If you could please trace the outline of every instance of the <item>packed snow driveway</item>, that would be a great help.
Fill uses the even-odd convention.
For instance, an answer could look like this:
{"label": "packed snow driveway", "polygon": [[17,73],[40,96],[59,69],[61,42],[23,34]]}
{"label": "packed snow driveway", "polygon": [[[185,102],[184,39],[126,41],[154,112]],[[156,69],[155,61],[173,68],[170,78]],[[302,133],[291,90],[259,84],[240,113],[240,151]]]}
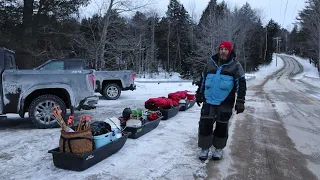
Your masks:
{"label": "packed snow driveway", "polygon": [[[200,107],[195,106],[184,112],[180,112],[173,118],[165,121],[161,121],[157,128],[145,135],[137,139],[128,139],[123,148],[115,154],[86,170],[82,172],[69,171],[56,168],[53,163],[52,156],[48,151],[58,146],[60,135],[59,129],[49,129],[43,130],[34,128],[32,124],[28,119],[12,118],[0,122],[0,148],[0,180],[14,179],[18,180],[23,179],[28,179],[43,180],[48,179],[52,180],[59,179],[79,179],[92,180],[119,179],[123,180],[128,179],[173,179],[178,180],[193,179],[196,177],[205,177],[205,164],[199,161],[197,155],[197,133]],[[144,102],[152,97],[166,96],[171,92],[182,90],[196,90],[197,87],[189,83],[159,83],[151,84],[137,83],[138,89],[132,92],[124,92],[118,100],[114,101],[100,100],[97,109],[77,112],[77,115],[90,115],[93,120],[103,120],[107,118],[120,116],[124,107],[130,107],[131,109],[144,108]]]}
{"label": "packed snow driveway", "polygon": [[217,163],[213,162],[208,163],[207,167],[209,174],[209,179],[241,179],[309,179],[320,179],[320,141],[319,137],[320,131],[320,103],[313,95],[316,91],[320,92],[320,89],[299,81],[292,80],[291,77],[298,73],[302,70],[298,63],[293,59],[288,57],[282,57],[285,66],[280,70],[272,75],[265,78],[264,82],[250,86],[247,92],[246,109],[245,113],[234,117],[232,121],[233,132],[232,139],[227,150],[227,162],[223,161]]}

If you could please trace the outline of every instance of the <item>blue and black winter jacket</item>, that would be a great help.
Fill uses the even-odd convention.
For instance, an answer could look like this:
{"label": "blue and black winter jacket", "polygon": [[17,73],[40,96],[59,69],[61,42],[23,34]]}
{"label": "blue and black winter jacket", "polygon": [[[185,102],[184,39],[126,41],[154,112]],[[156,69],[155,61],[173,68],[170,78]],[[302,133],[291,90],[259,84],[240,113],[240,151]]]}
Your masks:
{"label": "blue and black winter jacket", "polygon": [[228,107],[233,108],[235,101],[236,95],[237,93],[237,101],[244,103],[245,101],[246,89],[246,83],[245,74],[241,64],[232,57],[228,62],[219,66],[216,60],[218,60],[218,55],[213,55],[210,59],[207,64],[203,72],[202,71],[201,83],[197,92],[203,94],[205,98],[206,103],[214,105],[224,105]]}

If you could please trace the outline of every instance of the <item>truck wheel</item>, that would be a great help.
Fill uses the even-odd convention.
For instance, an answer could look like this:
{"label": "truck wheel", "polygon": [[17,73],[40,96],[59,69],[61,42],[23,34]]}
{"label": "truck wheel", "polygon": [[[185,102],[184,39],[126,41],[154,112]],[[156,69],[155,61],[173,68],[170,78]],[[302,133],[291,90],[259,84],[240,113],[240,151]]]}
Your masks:
{"label": "truck wheel", "polygon": [[57,96],[48,94],[45,95],[42,95],[33,100],[29,108],[29,116],[36,127],[42,129],[59,127],[58,122],[57,124],[56,120],[53,115],[54,107],[55,104],[61,111],[62,109],[62,114],[61,114],[64,120],[66,117],[66,106],[63,100]]}
{"label": "truck wheel", "polygon": [[115,100],[119,98],[121,94],[121,87],[120,89],[119,85],[115,84],[107,84],[103,89],[103,95],[106,99],[111,100]]}

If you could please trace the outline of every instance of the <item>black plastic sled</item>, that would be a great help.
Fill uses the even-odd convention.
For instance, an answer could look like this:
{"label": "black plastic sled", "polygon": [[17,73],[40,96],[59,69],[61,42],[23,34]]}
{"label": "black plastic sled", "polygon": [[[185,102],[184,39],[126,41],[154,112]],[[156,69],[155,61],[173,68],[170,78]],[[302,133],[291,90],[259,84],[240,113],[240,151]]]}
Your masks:
{"label": "black plastic sled", "polygon": [[173,107],[169,109],[163,109],[159,111],[161,112],[163,117],[162,120],[167,120],[177,115],[179,111],[180,107],[181,106],[175,106],[177,107]]}
{"label": "black plastic sled", "polygon": [[195,100],[191,101],[187,100],[186,103],[180,103],[179,106],[180,104],[180,109],[178,110],[182,111],[185,111],[189,109],[195,105],[196,101]]}
{"label": "black plastic sled", "polygon": [[56,167],[62,169],[77,171],[81,171],[85,170],[89,168],[108,157],[120,150],[124,145],[125,144],[128,137],[131,133],[129,132],[123,132],[122,137],[118,138],[118,139],[88,153],[79,155],[81,154],[64,153],[59,151],[59,147],[48,151],[48,153],[52,153],[53,158],[53,162]]}
{"label": "black plastic sled", "polygon": [[124,130],[124,131],[131,132],[131,135],[127,136],[129,137],[127,138],[136,139],[146,134],[156,128],[159,124],[162,118],[163,117],[159,117],[158,119],[151,121],[147,121],[146,123],[139,127],[126,127]]}

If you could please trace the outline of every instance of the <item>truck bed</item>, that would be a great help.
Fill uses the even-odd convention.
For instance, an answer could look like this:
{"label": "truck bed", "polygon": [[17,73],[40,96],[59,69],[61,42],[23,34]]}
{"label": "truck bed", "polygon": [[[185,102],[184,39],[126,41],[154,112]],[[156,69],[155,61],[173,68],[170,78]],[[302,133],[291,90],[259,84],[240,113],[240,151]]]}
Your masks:
{"label": "truck bed", "polygon": [[5,70],[3,73],[3,80],[2,84],[4,101],[4,109],[6,113],[13,113],[18,112],[21,105],[22,100],[35,90],[52,88],[51,89],[63,88],[67,90],[70,96],[70,100],[74,103],[74,106],[79,106],[79,102],[86,97],[93,96],[94,90],[87,82],[87,76],[93,72],[92,70],[82,70],[78,71],[64,70],[55,71],[49,70]]}

